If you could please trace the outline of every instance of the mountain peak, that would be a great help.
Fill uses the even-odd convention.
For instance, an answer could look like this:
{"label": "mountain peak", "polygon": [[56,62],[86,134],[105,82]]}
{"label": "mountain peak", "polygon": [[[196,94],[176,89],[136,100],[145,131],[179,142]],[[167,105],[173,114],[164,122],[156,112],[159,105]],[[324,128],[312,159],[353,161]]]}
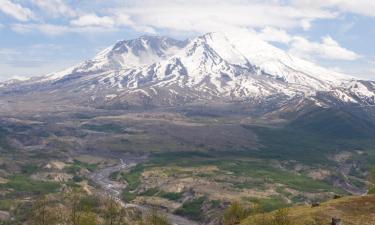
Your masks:
{"label": "mountain peak", "polygon": [[45,82],[62,83],[72,85],[79,82],[78,89],[91,90],[104,90],[108,93],[139,90],[147,96],[151,96],[147,89],[152,88],[154,95],[156,88],[165,88],[169,95],[162,98],[167,99],[172,96],[179,95],[183,99],[210,99],[214,98],[235,99],[265,99],[274,96],[280,96],[285,99],[292,99],[298,96],[316,99],[322,96],[328,96],[342,102],[375,104],[374,86],[372,82],[363,82],[353,85],[349,83],[357,81],[352,77],[331,71],[291,55],[281,49],[277,48],[262,40],[252,33],[234,33],[212,32],[185,41],[181,41],[163,36],[153,36],[145,35],[135,39],[119,41],[98,54],[92,59],[66,70],[43,77],[37,81],[33,80],[27,83],[41,83]]}

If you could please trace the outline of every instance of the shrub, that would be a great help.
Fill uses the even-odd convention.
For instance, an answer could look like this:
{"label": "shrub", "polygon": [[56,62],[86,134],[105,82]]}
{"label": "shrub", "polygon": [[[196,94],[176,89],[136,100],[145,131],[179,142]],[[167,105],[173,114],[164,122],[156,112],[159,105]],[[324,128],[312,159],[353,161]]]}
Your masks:
{"label": "shrub", "polygon": [[250,209],[246,208],[243,207],[240,203],[236,202],[234,202],[225,210],[223,218],[223,225],[232,225],[239,224],[241,221],[242,220],[249,216],[251,212]]}
{"label": "shrub", "polygon": [[139,225],[171,225],[166,217],[167,216],[161,215],[157,212],[158,211],[154,209],[150,214],[146,215],[146,217],[139,222]]}
{"label": "shrub", "polygon": [[206,199],[206,197],[201,197],[199,198],[198,198],[188,202],[186,202],[178,209],[177,209],[175,213],[179,215],[188,217],[195,220],[200,220],[202,216],[202,213],[201,208],[203,204]]}

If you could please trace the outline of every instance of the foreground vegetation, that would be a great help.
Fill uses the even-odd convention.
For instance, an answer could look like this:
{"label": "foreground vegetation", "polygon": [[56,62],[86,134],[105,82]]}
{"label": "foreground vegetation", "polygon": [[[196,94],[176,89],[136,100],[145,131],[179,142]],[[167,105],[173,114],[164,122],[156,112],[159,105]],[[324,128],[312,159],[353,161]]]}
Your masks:
{"label": "foreground vegetation", "polygon": [[4,221],[0,224],[6,225],[10,224],[37,225],[132,225],[136,224],[143,225],[171,225],[166,218],[156,210],[152,210],[148,212],[143,213],[133,208],[125,208],[117,201],[109,197],[96,195],[89,195],[79,190],[71,190],[63,193],[43,195],[29,201],[19,202],[14,212],[14,215],[11,220]]}
{"label": "foreground vegetation", "polygon": [[[284,209],[269,213],[263,213],[250,216],[241,222],[242,225],[271,225],[275,224],[292,225],[328,225],[332,223],[332,218],[336,218],[342,221],[342,224],[353,225],[371,225],[375,224],[375,195],[367,195],[369,196],[353,197],[345,197],[338,199],[328,201],[315,206],[314,207],[306,205],[293,207],[286,209]],[[278,220],[284,222],[278,223],[271,223],[277,219],[275,218],[283,218]]]}
{"label": "foreground vegetation", "polygon": [[[306,123],[302,120],[280,126],[256,124],[254,120],[247,122],[247,115],[241,118],[222,116],[188,116],[177,113],[125,113],[117,112],[112,115],[108,112],[93,114],[72,115],[63,111],[60,115],[47,115],[0,119],[0,219],[12,218],[11,224],[32,223],[22,215],[31,216],[39,203],[46,200],[48,207],[58,212],[71,212],[70,190],[77,188],[84,190],[83,196],[96,199],[97,205],[78,209],[80,217],[90,224],[105,224],[107,201],[98,195],[100,188],[89,176],[94,173],[119,164],[119,158],[147,156],[145,160],[135,161],[134,166],[111,173],[110,178],[118,187],[123,201],[150,208],[154,207],[205,224],[236,224],[257,221],[261,224],[275,224],[276,218],[289,218],[291,223],[297,219],[295,215],[299,208],[277,211],[289,207],[324,201],[338,195],[362,194],[369,187],[369,193],[375,193],[375,188],[367,183],[368,171],[375,162],[375,140],[372,133],[358,127],[356,123],[345,123],[345,117],[330,116],[326,113],[315,116]],[[129,211],[122,223],[136,224],[151,221],[167,222],[166,218],[143,215],[134,210]],[[328,118],[333,125],[321,130]],[[347,130],[358,131],[352,136]],[[58,223],[72,223],[67,220]],[[324,223],[330,219],[328,214]],[[64,214],[65,219],[70,217]]]}
{"label": "foreground vegetation", "polygon": [[[15,211],[14,217],[10,220],[0,222],[3,225],[17,224],[21,225],[171,225],[171,223],[164,214],[156,209],[151,209],[145,212],[140,211],[135,208],[125,208],[117,201],[109,197],[94,195],[89,195],[83,192],[75,190],[62,193],[43,195],[25,202],[19,203]],[[373,225],[375,222],[375,195],[370,195],[359,197],[343,197],[312,206],[308,205],[280,209],[268,213],[263,211],[258,205],[246,206],[238,202],[234,202],[227,207],[215,224],[230,225],[330,225],[333,218],[341,220],[343,224],[352,225]]]}

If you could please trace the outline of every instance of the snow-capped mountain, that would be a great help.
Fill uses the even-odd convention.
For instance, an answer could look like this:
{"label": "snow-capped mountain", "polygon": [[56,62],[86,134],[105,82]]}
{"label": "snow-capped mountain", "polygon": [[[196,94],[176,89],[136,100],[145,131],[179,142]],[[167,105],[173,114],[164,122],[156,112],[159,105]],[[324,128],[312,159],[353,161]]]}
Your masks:
{"label": "snow-capped mountain", "polygon": [[36,92],[60,93],[57,96],[79,96],[89,102],[129,102],[140,101],[155,104],[168,105],[181,104],[199,101],[266,101],[270,99],[276,99],[283,102],[298,98],[313,100],[317,105],[342,104],[375,105],[375,83],[370,81],[362,81],[350,76],[331,71],[296,57],[261,40],[252,34],[238,34],[210,33],[202,36],[184,41],[180,41],[165,37],[143,36],[137,39],[126,41],[121,41],[101,52],[92,59],[66,70],[26,81],[6,84],[0,90],[4,94]]}

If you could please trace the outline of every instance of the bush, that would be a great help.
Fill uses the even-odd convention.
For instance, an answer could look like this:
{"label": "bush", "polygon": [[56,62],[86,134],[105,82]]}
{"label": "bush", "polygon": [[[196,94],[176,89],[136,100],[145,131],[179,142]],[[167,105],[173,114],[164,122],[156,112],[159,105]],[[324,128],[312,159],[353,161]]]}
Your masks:
{"label": "bush", "polygon": [[293,224],[289,216],[289,210],[287,209],[279,209],[272,215],[274,216],[268,216],[265,214],[258,215],[254,221],[253,221],[252,225],[293,225]]}
{"label": "bush", "polygon": [[194,220],[200,220],[202,217],[202,212],[201,208],[203,204],[206,199],[206,197],[200,197],[189,202],[185,202],[179,209],[177,209],[175,213],[179,215],[188,217]]}
{"label": "bush", "polygon": [[167,216],[160,215],[160,213],[156,212],[158,211],[154,209],[150,214],[146,215],[146,217],[139,222],[139,225],[171,225],[166,217]]}
{"label": "bush", "polygon": [[74,175],[73,177],[73,181],[78,183],[83,181],[83,178],[77,175]]}
{"label": "bush", "polygon": [[274,218],[274,225],[292,225],[292,224],[291,220],[289,216],[289,212],[288,209],[280,209],[275,213]]}
{"label": "bush", "polygon": [[239,224],[241,221],[242,220],[249,216],[251,212],[251,210],[247,208],[244,208],[240,203],[236,202],[234,202],[225,210],[223,218],[223,225],[232,225]]}
{"label": "bush", "polygon": [[161,194],[160,192],[160,197],[165,198],[172,201],[176,201],[178,200],[182,197],[183,193],[179,192],[162,192]]}

